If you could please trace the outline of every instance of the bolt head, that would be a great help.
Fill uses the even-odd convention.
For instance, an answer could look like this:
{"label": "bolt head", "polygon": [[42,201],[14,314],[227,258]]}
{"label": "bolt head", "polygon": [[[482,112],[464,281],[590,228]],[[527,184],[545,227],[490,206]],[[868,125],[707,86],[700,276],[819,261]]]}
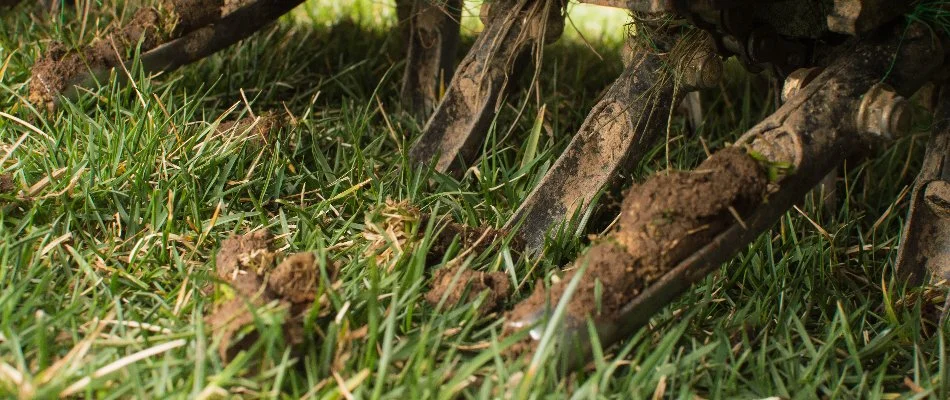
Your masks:
{"label": "bolt head", "polygon": [[719,56],[710,52],[703,52],[693,56],[685,66],[683,86],[692,89],[703,89],[716,87],[721,79],[723,74],[723,62]]}
{"label": "bolt head", "polygon": [[888,130],[892,137],[903,137],[910,133],[912,126],[912,111],[908,101],[904,99],[902,99],[898,102],[893,103],[890,112],[884,117],[885,119],[881,124],[887,124]]}
{"label": "bolt head", "polygon": [[865,94],[858,111],[856,126],[859,132],[890,140],[905,136],[912,130],[912,110],[908,101],[899,95],[888,85],[880,83],[875,85]]}
{"label": "bolt head", "polygon": [[700,75],[699,82],[701,83],[701,87],[706,88],[712,88],[717,86],[723,75],[724,66],[722,60],[718,55],[710,53],[703,61],[700,68]]}
{"label": "bolt head", "polygon": [[815,78],[819,75],[822,70],[821,68],[816,67],[814,68],[803,68],[796,70],[789,74],[784,83],[781,94],[781,100],[784,102],[793,97],[803,88]]}

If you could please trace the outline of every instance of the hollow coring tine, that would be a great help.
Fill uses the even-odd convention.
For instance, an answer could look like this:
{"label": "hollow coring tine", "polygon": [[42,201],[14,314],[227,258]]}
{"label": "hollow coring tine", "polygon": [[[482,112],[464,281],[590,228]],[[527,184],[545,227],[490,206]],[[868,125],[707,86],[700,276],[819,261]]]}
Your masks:
{"label": "hollow coring tine", "polygon": [[[228,7],[219,8],[211,7],[191,18],[177,21],[176,34],[180,36],[145,51],[139,56],[144,73],[154,73],[173,70],[179,67],[199,60],[248,37],[303,2],[303,0],[247,0],[229,3]],[[107,77],[114,65],[89,65],[89,69],[70,78],[62,93],[51,93],[54,106],[60,101],[59,94],[73,100],[78,94],[80,88]],[[128,78],[123,74],[117,74],[117,78],[121,83]],[[194,0],[177,3],[188,4],[202,2]],[[132,61],[123,61],[127,66],[131,66]],[[34,73],[33,79],[43,79]],[[220,12],[221,18],[216,17],[215,12]],[[207,2],[212,5],[220,2]]]}
{"label": "hollow coring tine", "polygon": [[462,4],[461,0],[450,0],[438,3],[431,0],[401,0],[398,5],[404,38],[407,42],[406,61],[401,90],[401,98],[420,121],[426,121],[438,104],[442,90],[451,80],[453,75],[458,44]]}
{"label": "hollow coring tine", "polygon": [[532,46],[556,40],[563,29],[562,5],[560,0],[498,0],[486,3],[488,10],[483,5],[482,16],[486,26],[467,55],[460,63],[443,98],[424,128],[423,133],[410,151],[410,157],[415,164],[423,164],[437,158],[434,169],[439,172],[450,172],[458,176],[464,169],[465,165],[474,159],[500,106],[500,102],[506,90],[516,78],[525,61],[523,57]]}
{"label": "hollow coring tine", "polygon": [[[722,62],[709,45],[682,50],[701,40],[695,33],[681,38],[669,53],[636,45],[624,71],[590,113],[566,149],[508,222],[506,229],[519,227],[518,234],[529,250],[537,250],[544,242],[545,234],[570,216],[588,207],[591,200],[604,188],[611,189],[624,181],[623,176],[630,171],[665,132],[672,108],[686,92],[700,86],[715,84],[721,76]],[[696,76],[704,78],[704,82],[695,81]]]}

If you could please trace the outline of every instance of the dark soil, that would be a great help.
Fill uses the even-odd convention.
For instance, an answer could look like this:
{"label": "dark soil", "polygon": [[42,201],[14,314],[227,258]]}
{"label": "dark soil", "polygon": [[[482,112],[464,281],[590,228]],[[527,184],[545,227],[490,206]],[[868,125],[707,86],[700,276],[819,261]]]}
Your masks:
{"label": "dark soil", "polygon": [[[218,277],[229,285],[234,291],[234,297],[218,306],[206,319],[213,332],[221,337],[219,353],[223,360],[230,359],[255,341],[258,334],[252,333],[242,338],[236,336],[243,328],[254,323],[253,310],[276,300],[279,307],[289,308],[290,314],[285,318],[283,328],[286,341],[293,345],[304,341],[303,317],[315,300],[321,280],[319,265],[313,253],[299,253],[288,256],[274,268],[275,260],[280,256],[272,251],[272,237],[267,231],[257,231],[241,236],[235,236],[223,241],[216,260],[216,270]],[[329,272],[332,280],[336,270],[334,266]]]}
{"label": "dark soil", "polygon": [[[479,311],[484,314],[500,310],[504,305],[511,289],[511,284],[507,276],[502,272],[484,272],[457,267],[453,268],[443,268],[436,271],[433,277],[433,285],[425,296],[425,300],[431,305],[435,306],[446,295],[446,305],[453,306],[475,300],[483,292],[488,291],[488,295],[479,307]],[[458,275],[458,279],[453,283]]]}
{"label": "dark soil", "polygon": [[11,174],[6,173],[4,174],[0,174],[0,194],[12,193],[16,188],[15,183]]}
{"label": "dark soil", "polygon": [[179,36],[209,24],[221,18],[225,12],[225,3],[235,2],[235,0],[171,0],[165,2],[162,6],[165,12],[169,15],[171,20],[175,21],[174,26],[175,36]]}
{"label": "dark soil", "polygon": [[[586,276],[580,283],[568,305],[568,311],[574,321],[584,321],[588,317],[608,319],[679,262],[737,220],[730,209],[740,215],[761,202],[766,193],[767,178],[763,168],[740,148],[730,147],[716,153],[693,171],[656,175],[629,190],[617,226],[574,263],[577,268],[587,265]],[[520,320],[560,298],[576,272],[576,269],[548,290],[540,285],[530,297],[516,306],[508,317],[513,320]],[[595,296],[595,288],[599,284],[602,290],[599,307]]]}
{"label": "dark soil", "polygon": [[[511,289],[510,281],[502,271],[489,273],[465,269],[459,271],[460,266],[438,269],[434,274],[432,287],[425,297],[426,301],[435,306],[447,291],[447,304],[452,306],[475,300],[483,292],[487,290],[489,294],[479,308],[480,313],[485,314],[500,310],[504,306]],[[454,241],[458,240],[461,251],[484,252],[491,244],[507,235],[507,231],[484,226],[477,228],[449,221],[433,238],[427,254],[426,265],[436,265],[442,261]],[[420,223],[426,226],[429,215],[422,215]],[[513,242],[511,247],[518,248],[522,247],[520,242]],[[458,280],[452,286],[452,280],[460,273]]]}
{"label": "dark soil", "polygon": [[268,277],[268,286],[282,298],[293,303],[310,303],[315,300],[320,278],[320,272],[315,255],[310,252],[296,253],[284,259]]}

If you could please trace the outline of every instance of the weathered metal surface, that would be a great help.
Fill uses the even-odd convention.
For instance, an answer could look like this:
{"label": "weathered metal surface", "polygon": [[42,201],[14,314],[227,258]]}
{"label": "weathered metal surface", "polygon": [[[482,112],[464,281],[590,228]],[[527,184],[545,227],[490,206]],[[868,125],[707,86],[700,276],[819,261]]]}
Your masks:
{"label": "weathered metal surface", "polygon": [[[575,315],[568,310],[558,330],[568,364],[576,367],[590,356],[590,341],[586,321],[592,319],[600,344],[606,347],[631,334],[646,324],[653,315],[713,269],[729,259],[777,221],[794,204],[798,201],[862,141],[869,138],[857,132],[857,112],[863,95],[882,78],[903,93],[911,92],[925,83],[940,65],[943,58],[942,52],[922,29],[911,29],[903,39],[900,35],[887,35],[882,42],[866,41],[848,49],[797,95],[745,134],[735,145],[745,147],[765,159],[768,165],[787,165],[791,167],[772,184],[773,188],[762,202],[745,215],[737,216],[731,226],[723,228],[712,239],[689,251],[678,249],[687,254],[658,279],[649,285],[615,315]],[[515,330],[532,325],[530,339],[539,339],[552,305],[560,299],[552,299],[550,305],[538,309],[528,318],[506,321],[507,326]],[[597,276],[585,276],[587,280]]]}
{"label": "weathered metal surface", "polygon": [[168,71],[199,60],[236,43],[241,40],[246,38],[268,25],[303,2],[303,0],[249,0],[238,2],[241,6],[224,15],[221,19],[197,29],[178,39],[168,43],[142,55],[141,60],[146,72]]}
{"label": "weathered metal surface", "polygon": [[[406,29],[405,38],[407,42],[406,65],[402,81],[401,96],[406,105],[421,122],[427,120],[438,104],[442,90],[451,80],[454,71],[458,44],[462,4],[462,0],[449,0],[442,2],[435,2],[431,0],[414,0],[409,4],[400,4],[400,9],[405,10],[405,15],[400,18]],[[401,3],[409,3],[409,0],[402,0]]]}
{"label": "weathered metal surface", "polygon": [[[606,186],[612,186],[622,183],[622,176],[631,169],[665,132],[672,108],[678,102],[674,97],[676,85],[680,86],[679,97],[687,90],[684,86],[699,84],[709,86],[716,83],[722,72],[721,60],[711,52],[711,47],[702,46],[698,49],[681,50],[663,53],[641,47],[633,53],[632,59],[598,104],[594,107],[568,146],[542,180],[521,205],[507,224],[506,229],[518,228],[518,235],[528,249],[537,249],[543,244],[546,233],[580,210],[582,214],[596,194]],[[682,47],[695,43],[695,34]],[[674,71],[669,65],[681,65],[678,71]]]}
{"label": "weathered metal surface", "polygon": [[459,173],[465,165],[473,160],[499,107],[503,94],[515,78],[520,66],[519,59],[531,48],[557,39],[563,29],[562,4],[560,0],[500,0],[490,3],[485,30],[480,34],[473,47],[460,64],[441,102],[427,123],[421,136],[410,151],[410,157],[416,163],[426,163],[436,158],[435,171]]}
{"label": "weathered metal surface", "polygon": [[885,139],[894,139],[908,134],[912,127],[912,110],[909,102],[903,97],[894,92],[888,85],[881,83],[872,87],[864,96],[858,111],[857,122],[859,132],[881,137]]}
{"label": "weathered metal surface", "polygon": [[[143,71],[147,73],[170,71],[187,64],[197,61],[248,37],[303,2],[303,0],[253,0],[240,2],[241,7],[227,10],[226,14],[221,18],[201,27],[193,26],[183,32],[182,36],[141,54],[140,60]],[[63,94],[67,98],[74,98],[78,95],[80,87],[89,86],[93,81],[105,79],[111,68],[94,70],[76,77]],[[128,78],[123,74],[116,74],[116,79],[123,81]]]}
{"label": "weathered metal surface", "polygon": [[827,27],[834,32],[852,35],[858,35],[872,30],[900,17],[910,6],[912,0],[835,0],[833,10],[827,18]]}
{"label": "weathered metal surface", "polygon": [[781,94],[781,99],[783,103],[787,101],[799,93],[799,91],[806,86],[817,76],[822,72],[822,68],[817,67],[811,68],[801,68],[789,74],[784,83]]}
{"label": "weathered metal surface", "polygon": [[950,280],[950,87],[945,86],[940,91],[940,99],[937,104],[934,127],[926,152],[923,165],[917,177],[910,201],[908,216],[902,235],[902,240],[897,259],[897,271],[904,278],[915,284],[923,283],[931,273],[939,280]]}

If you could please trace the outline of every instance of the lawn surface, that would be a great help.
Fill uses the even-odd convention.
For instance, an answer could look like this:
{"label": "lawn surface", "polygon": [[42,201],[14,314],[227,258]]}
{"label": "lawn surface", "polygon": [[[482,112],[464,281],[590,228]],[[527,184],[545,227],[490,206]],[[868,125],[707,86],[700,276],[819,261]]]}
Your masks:
{"label": "lawn surface", "polygon": [[[251,39],[203,61],[151,80],[132,67],[133,86],[106,82],[50,115],[36,110],[26,100],[31,65],[54,38],[72,44],[88,42],[112,20],[133,10],[123,3],[68,10],[52,20],[27,4],[0,16],[0,173],[11,173],[18,192],[0,194],[0,397],[54,397],[73,392],[88,397],[150,397],[465,398],[513,397],[712,398],[948,398],[945,332],[934,325],[944,297],[943,290],[902,288],[892,272],[908,195],[926,140],[926,128],[888,147],[870,150],[871,158],[847,160],[837,184],[837,202],[829,210],[809,197],[745,250],[656,316],[650,325],[619,346],[604,351],[582,372],[560,373],[555,352],[509,360],[502,356],[500,315],[478,315],[477,304],[431,306],[423,301],[436,265],[426,265],[426,241],[386,242],[371,235],[385,220],[384,205],[401,202],[441,218],[471,225],[501,226],[552,164],[601,92],[621,70],[619,55],[623,21],[586,7],[571,14],[584,36],[571,32],[545,51],[535,88],[510,95],[477,162],[460,181],[411,168],[405,154],[421,128],[400,105],[398,95],[402,61],[391,3],[362,1],[311,1]],[[270,229],[283,252],[315,251],[326,264],[340,264],[339,288],[329,293],[329,318],[308,320],[312,337],[300,347],[285,346],[280,326],[286,310],[259,309],[259,340],[231,361],[224,362],[217,353],[218,339],[202,319],[224,295],[212,289],[215,253],[225,237],[257,229]],[[664,168],[691,168],[705,157],[703,146],[722,148],[774,108],[768,86],[731,65],[723,88],[703,93],[708,118],[697,134],[687,133],[682,116],[674,118],[667,146],[659,145],[631,177],[637,181]],[[527,296],[539,280],[547,282],[588,245],[587,235],[566,233],[552,239],[541,256],[525,258],[502,244],[459,260],[474,269],[505,272],[517,289],[511,301]],[[260,146],[240,132],[217,133],[216,123],[272,109],[294,121]],[[429,237],[440,225],[406,223],[403,228]],[[469,13],[464,24],[468,46],[480,25]],[[543,105],[543,129],[532,129]]]}

